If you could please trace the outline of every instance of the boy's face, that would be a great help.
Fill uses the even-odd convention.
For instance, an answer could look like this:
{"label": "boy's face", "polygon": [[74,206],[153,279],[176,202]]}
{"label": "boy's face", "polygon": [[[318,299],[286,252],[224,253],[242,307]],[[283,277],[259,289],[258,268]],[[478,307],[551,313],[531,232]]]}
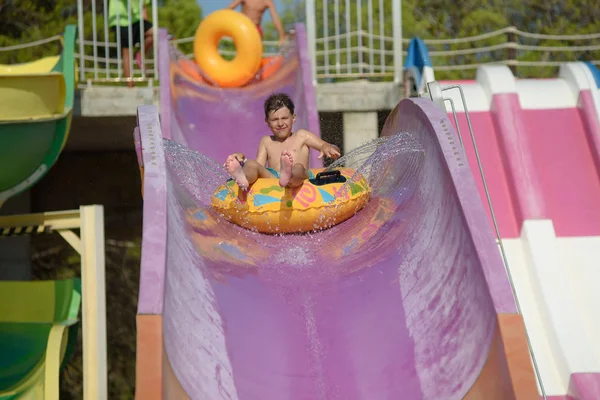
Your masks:
{"label": "boy's face", "polygon": [[295,120],[295,115],[292,115],[289,109],[285,106],[277,110],[270,112],[266,122],[272,132],[276,138],[281,139],[285,139],[291,135],[292,129],[293,124]]}

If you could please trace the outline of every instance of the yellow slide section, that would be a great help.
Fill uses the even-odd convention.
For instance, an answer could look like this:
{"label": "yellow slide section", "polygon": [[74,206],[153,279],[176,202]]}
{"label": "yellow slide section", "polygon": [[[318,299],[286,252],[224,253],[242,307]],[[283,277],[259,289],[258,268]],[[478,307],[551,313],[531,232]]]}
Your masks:
{"label": "yellow slide section", "polygon": [[48,73],[37,75],[18,75],[0,76],[0,121],[7,122],[15,122],[29,120],[37,120],[58,118],[63,116],[66,94],[64,77],[62,73],[56,72],[48,72]]}
{"label": "yellow slide section", "polygon": [[34,74],[47,73],[51,72],[58,62],[61,56],[49,56],[41,59],[26,63],[10,65],[0,64],[0,75],[17,75]]}
{"label": "yellow slide section", "polygon": [[60,55],[45,57],[31,62],[13,65],[0,65],[0,206],[8,199],[26,190],[40,180],[55,163],[62,150],[67,139],[70,127],[74,102],[76,81],[75,51],[76,29],[75,25],[68,25],[61,37],[62,47]]}
{"label": "yellow slide section", "polygon": [[13,65],[0,65],[0,121],[11,122],[30,120],[36,120],[51,119],[63,116],[66,93],[64,75],[59,72],[52,72],[59,61],[60,56],[52,56],[28,63]]}

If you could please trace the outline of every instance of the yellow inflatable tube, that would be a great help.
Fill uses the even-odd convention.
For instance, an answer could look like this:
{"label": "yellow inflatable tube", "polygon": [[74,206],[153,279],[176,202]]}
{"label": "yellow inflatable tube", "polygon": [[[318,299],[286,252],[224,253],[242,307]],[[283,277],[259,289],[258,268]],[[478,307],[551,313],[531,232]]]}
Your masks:
{"label": "yellow inflatable tube", "polygon": [[[235,11],[226,9],[213,12],[200,23],[195,34],[194,45],[194,58],[201,70],[217,85],[223,87],[239,87],[250,81],[256,74],[261,66],[263,50],[261,38],[256,26],[248,17]],[[235,58],[230,61],[224,59],[219,53],[218,48],[219,42],[225,36],[232,37],[236,50]]]}
{"label": "yellow inflatable tube", "polygon": [[366,178],[352,169],[342,168],[332,171],[325,171],[325,169],[310,169],[313,179],[306,180],[300,187],[293,189],[280,187],[277,179],[258,179],[248,191],[245,201],[240,201],[241,190],[235,181],[230,180],[217,188],[212,197],[212,206],[229,221],[246,228],[263,233],[294,233],[307,232],[325,229],[338,224],[348,219],[365,206],[369,199],[371,191]]}

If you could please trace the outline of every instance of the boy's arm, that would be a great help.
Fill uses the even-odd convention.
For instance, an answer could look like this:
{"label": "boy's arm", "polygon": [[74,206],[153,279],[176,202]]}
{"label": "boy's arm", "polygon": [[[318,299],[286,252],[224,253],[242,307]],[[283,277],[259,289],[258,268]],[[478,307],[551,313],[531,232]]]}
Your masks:
{"label": "boy's arm", "polygon": [[323,140],[318,137],[313,133],[307,130],[302,129],[297,132],[302,134],[305,138],[305,144],[310,148],[320,151],[319,159],[325,156],[335,159],[339,158],[341,155],[340,149],[338,147]]}
{"label": "boy's arm", "polygon": [[272,19],[274,25],[278,32],[279,38],[279,42],[280,44],[284,41],[285,37],[285,33],[283,27],[279,18],[273,1],[269,0],[268,2],[268,6]]}
{"label": "boy's arm", "polygon": [[232,9],[232,10],[239,6],[242,2],[242,0],[235,0],[227,6],[228,9]]}
{"label": "boy's arm", "polygon": [[267,137],[263,137],[259,143],[259,147],[257,152],[256,161],[260,164],[264,166],[266,166],[267,159],[268,155],[266,147],[266,139],[270,139]]}

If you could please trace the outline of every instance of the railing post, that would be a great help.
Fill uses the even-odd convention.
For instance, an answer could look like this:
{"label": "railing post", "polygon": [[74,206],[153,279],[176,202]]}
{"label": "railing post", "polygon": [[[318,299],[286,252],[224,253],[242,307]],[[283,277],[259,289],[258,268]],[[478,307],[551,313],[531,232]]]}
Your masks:
{"label": "railing post", "polygon": [[394,83],[399,84],[402,79],[403,64],[402,49],[402,10],[401,12],[402,5],[401,0],[392,0],[392,12],[393,34],[393,49],[394,71]]}
{"label": "railing post", "polygon": [[315,4],[315,0],[306,0],[306,26],[307,34],[308,50],[311,61],[312,66],[311,70],[312,78],[312,82],[313,86],[317,86],[317,77],[316,42],[316,31],[315,27],[316,19]]}
{"label": "railing post", "polygon": [[104,218],[103,207],[98,205],[80,206],[80,230],[82,251],[81,256],[82,295],[82,320],[83,370],[84,374],[83,391],[83,399],[88,400],[108,400],[107,385],[107,359],[106,326],[105,269],[105,251]]}
{"label": "railing post", "polygon": [[510,45],[507,50],[507,56],[509,63],[509,67],[512,73],[516,77],[517,75],[517,65],[510,62],[517,62],[517,54],[516,47],[512,45],[516,44],[516,36],[512,28],[507,33],[507,40]]}
{"label": "railing post", "polygon": [[78,23],[79,57],[79,63],[80,63],[79,67],[80,77],[79,81],[84,83],[85,79],[85,70],[84,37],[84,33],[83,0],[77,0],[78,10]]}
{"label": "railing post", "polygon": [[159,34],[158,29],[159,31],[158,20],[158,7],[157,0],[152,0],[152,13],[153,35],[153,56],[154,78],[155,80],[159,81],[158,62],[158,50]]}
{"label": "railing post", "polygon": [[98,80],[99,77],[98,72],[98,35],[96,21],[96,0],[91,0],[92,18],[92,33],[93,49],[92,47],[93,53],[93,63],[94,79]]}

